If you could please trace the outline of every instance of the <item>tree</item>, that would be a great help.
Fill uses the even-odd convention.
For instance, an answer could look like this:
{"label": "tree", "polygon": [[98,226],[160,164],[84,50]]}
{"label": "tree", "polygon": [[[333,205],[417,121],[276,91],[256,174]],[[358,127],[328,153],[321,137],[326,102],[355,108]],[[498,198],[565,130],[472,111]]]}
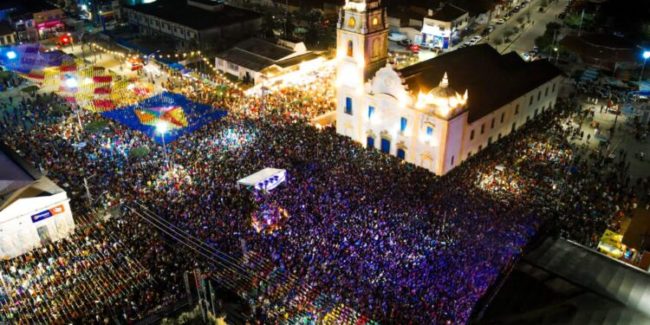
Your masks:
{"label": "tree", "polygon": [[292,14],[288,14],[285,20],[284,33],[283,32],[284,37],[286,37],[291,38],[293,35],[293,31],[295,30],[296,26],[293,19]]}
{"label": "tree", "polygon": [[311,10],[306,16],[307,27],[307,31],[305,39],[308,44],[313,45],[318,44],[320,40],[322,33],[323,29],[322,22],[322,13],[318,10]]}
{"label": "tree", "polygon": [[262,20],[261,31],[262,35],[267,38],[272,38],[274,35],[275,24],[275,20],[272,14],[273,13],[271,13],[267,11],[264,15]]}

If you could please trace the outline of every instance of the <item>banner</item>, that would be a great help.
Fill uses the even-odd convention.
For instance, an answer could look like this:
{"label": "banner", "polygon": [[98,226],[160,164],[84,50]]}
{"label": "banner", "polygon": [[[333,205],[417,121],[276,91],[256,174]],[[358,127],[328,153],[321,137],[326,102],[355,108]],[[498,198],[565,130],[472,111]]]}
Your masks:
{"label": "banner", "polygon": [[49,209],[33,215],[31,217],[33,223],[35,223],[49,218],[55,215],[63,213],[65,211],[64,206],[60,204]]}

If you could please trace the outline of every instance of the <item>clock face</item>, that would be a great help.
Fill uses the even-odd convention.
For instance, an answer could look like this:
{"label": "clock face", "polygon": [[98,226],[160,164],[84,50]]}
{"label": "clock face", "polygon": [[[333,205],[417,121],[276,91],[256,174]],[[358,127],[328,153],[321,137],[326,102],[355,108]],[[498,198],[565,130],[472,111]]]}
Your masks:
{"label": "clock face", "polygon": [[352,28],[355,27],[356,23],[356,21],[354,17],[350,17],[348,21],[348,27]]}

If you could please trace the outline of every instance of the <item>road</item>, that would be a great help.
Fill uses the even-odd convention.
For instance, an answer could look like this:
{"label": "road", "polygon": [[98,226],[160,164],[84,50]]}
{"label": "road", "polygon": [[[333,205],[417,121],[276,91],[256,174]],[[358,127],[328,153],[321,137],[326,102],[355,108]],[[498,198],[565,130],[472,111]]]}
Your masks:
{"label": "road", "polygon": [[[557,17],[564,9],[568,4],[570,0],[558,0],[551,3],[543,13],[539,12],[539,5],[542,0],[531,1],[527,8],[514,15],[504,24],[497,27],[489,36],[489,43],[501,53],[505,53],[511,51],[515,51],[518,53],[523,53],[532,50],[535,45],[534,41],[538,37],[544,34],[547,24],[554,21],[559,21]],[[510,37],[511,43],[496,45],[494,41],[497,39],[505,40],[504,33],[509,30],[518,25],[517,19],[522,16],[526,23],[526,13],[530,12],[530,23],[527,23],[522,32]]]}

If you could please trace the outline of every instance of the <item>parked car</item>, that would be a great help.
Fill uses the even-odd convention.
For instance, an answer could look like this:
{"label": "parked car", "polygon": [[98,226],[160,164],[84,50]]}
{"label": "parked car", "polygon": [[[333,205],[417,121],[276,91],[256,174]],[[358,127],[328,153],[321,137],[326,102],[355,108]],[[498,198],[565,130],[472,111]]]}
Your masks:
{"label": "parked car", "polygon": [[497,19],[494,22],[495,24],[500,25],[505,23],[505,19],[501,18]]}
{"label": "parked car", "polygon": [[470,42],[472,45],[476,44],[482,40],[482,37],[478,35],[476,35],[470,38]]}
{"label": "parked car", "polygon": [[389,34],[388,39],[391,41],[399,42],[407,39],[408,38],[405,34],[394,32],[393,32]]}
{"label": "parked car", "polygon": [[405,47],[409,47],[412,43],[409,39],[404,39],[400,41],[398,41],[398,44]]}
{"label": "parked car", "polygon": [[408,48],[411,52],[416,54],[419,53],[420,49],[420,46],[416,44],[411,44]]}

